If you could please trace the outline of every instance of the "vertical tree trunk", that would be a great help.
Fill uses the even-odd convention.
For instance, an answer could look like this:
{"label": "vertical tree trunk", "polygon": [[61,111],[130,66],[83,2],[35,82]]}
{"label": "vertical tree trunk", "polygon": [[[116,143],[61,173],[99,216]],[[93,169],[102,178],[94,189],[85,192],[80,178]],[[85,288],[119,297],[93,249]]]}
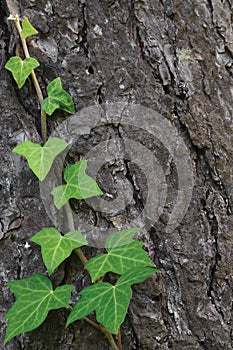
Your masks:
{"label": "vertical tree trunk", "polygon": [[[1,117],[0,122],[1,135],[0,152],[1,166],[0,189],[0,270],[1,340],[3,340],[6,324],[3,315],[11,306],[14,299],[5,283],[11,280],[26,277],[35,272],[44,273],[45,269],[38,248],[30,242],[30,237],[44,227],[52,225],[46,213],[41,200],[38,182],[27,166],[26,162],[11,152],[12,147],[26,139],[40,143],[39,107],[32,84],[28,83],[19,91],[4,66],[8,58],[21,50],[18,38],[7,18],[10,12],[17,11],[23,16],[27,16],[40,34],[29,41],[29,48],[32,56],[38,59],[41,65],[37,71],[45,95],[45,86],[55,77],[60,76],[65,89],[70,92],[75,102],[77,112],[88,106],[116,102],[136,103],[156,111],[175,128],[188,149],[192,161],[194,185],[190,205],[185,216],[171,233],[165,229],[178,193],[178,173],[168,151],[158,140],[139,128],[131,126],[111,125],[93,131],[92,136],[80,139],[70,158],[74,160],[83,155],[100,141],[111,139],[114,135],[123,138],[130,137],[141,143],[156,156],[166,176],[167,190],[167,200],[160,217],[147,232],[142,230],[146,248],[162,272],[161,276],[155,275],[142,284],[134,287],[134,296],[122,329],[123,339],[123,349],[171,350],[215,349],[232,349],[232,297],[233,281],[232,277],[233,237],[231,232],[233,224],[232,213],[233,182],[232,159],[233,121],[232,112],[232,77],[233,49],[232,16],[233,6],[231,0],[146,0],[62,1],[2,0],[0,4],[1,95],[0,104]],[[82,321],[65,328],[66,311],[52,311],[43,325],[36,330],[14,338],[2,349],[27,350],[110,349],[103,336]],[[148,188],[142,169],[117,160],[104,168],[98,178],[103,189],[114,196],[118,194],[114,187],[118,182],[123,192],[132,191],[134,200],[130,210],[125,210],[116,217],[92,211],[87,206],[80,209],[89,219],[91,214],[104,225],[118,227],[116,221],[125,222],[145,205]],[[65,281],[73,282],[79,291],[87,280],[76,257],[72,255],[53,276],[56,286]],[[48,120],[49,132],[55,129],[68,115],[58,112]],[[89,249],[86,254],[93,255],[95,250]]]}

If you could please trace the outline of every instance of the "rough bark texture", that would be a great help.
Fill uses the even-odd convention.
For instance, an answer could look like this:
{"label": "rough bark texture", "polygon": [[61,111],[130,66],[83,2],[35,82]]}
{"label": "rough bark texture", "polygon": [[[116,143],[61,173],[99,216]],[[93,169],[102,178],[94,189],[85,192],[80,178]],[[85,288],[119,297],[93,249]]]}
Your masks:
{"label": "rough bark texture", "polygon": [[[1,92],[0,107],[1,115],[0,124],[1,132],[0,155],[1,162],[0,195],[0,308],[1,342],[7,325],[2,315],[11,307],[14,298],[5,283],[11,280],[26,277],[35,272],[45,272],[39,249],[32,244],[26,249],[25,244],[35,232],[51,224],[41,202],[38,182],[26,165],[25,161],[11,152],[13,146],[27,138],[40,143],[39,107],[33,87],[29,82],[19,92],[8,71],[3,68],[7,59],[20,49],[18,38],[11,25],[6,19],[12,9],[18,10],[22,16],[27,16],[40,33],[29,44],[31,55],[39,60],[41,65],[37,72],[44,91],[47,83],[57,76],[61,77],[65,88],[71,93],[77,109],[110,101],[132,101],[154,109],[175,126],[189,149],[193,161],[195,182],[191,204],[181,224],[171,233],[166,233],[166,209],[151,230],[143,235],[146,246],[151,256],[162,270],[162,276],[154,276],[141,285],[134,287],[134,296],[125,322],[122,328],[123,340],[123,349],[198,350],[231,350],[233,345],[232,325],[233,251],[232,221],[233,175],[232,167],[233,155],[232,99],[233,51],[232,18],[233,6],[231,0],[134,0],[74,1],[50,0],[27,0],[13,1],[1,0],[0,7]],[[2,349],[27,350],[109,349],[109,345],[102,335],[83,322],[77,322],[65,330],[66,311],[50,312],[48,319],[39,329],[14,338]],[[130,187],[134,192],[135,203],[133,207],[137,213],[143,205],[146,184],[144,178],[137,168],[117,163],[105,168],[99,178],[100,184],[105,191],[114,194],[114,185],[117,181],[124,188]],[[163,147],[142,132],[110,125],[106,129],[94,130],[92,136],[81,140],[72,156],[74,160],[98,142],[116,134],[121,137],[128,135],[141,142],[155,153],[166,171],[172,168],[171,160]],[[76,257],[72,256],[53,277],[55,285],[65,282],[74,282],[78,289],[89,281]],[[169,200],[176,196],[177,178],[174,169],[168,177]],[[68,116],[59,112],[49,119],[49,132]],[[97,213],[92,213],[96,220],[102,220],[107,226],[114,225],[114,221]],[[132,212],[121,213],[121,220],[126,219]],[[88,257],[95,253],[94,249],[87,250]],[[90,208],[84,207],[84,213],[90,214]],[[167,211],[171,210],[169,201]]]}

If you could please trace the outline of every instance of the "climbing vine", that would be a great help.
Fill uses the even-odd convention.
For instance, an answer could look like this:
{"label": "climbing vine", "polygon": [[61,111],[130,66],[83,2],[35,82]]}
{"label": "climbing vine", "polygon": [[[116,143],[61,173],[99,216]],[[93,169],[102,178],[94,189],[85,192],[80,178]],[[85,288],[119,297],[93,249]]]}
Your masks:
{"label": "climbing vine", "polygon": [[[120,327],[125,318],[132,294],[131,285],[142,282],[152,274],[159,271],[143,249],[143,242],[137,241],[132,238],[139,229],[132,228],[113,233],[105,240],[105,253],[97,255],[88,261],[81,248],[89,244],[87,240],[80,230],[75,230],[73,221],[69,219],[70,229],[69,233],[62,233],[53,227],[46,227],[32,236],[31,241],[41,246],[42,259],[50,277],[60,264],[74,252],[78,255],[91,278],[92,284],[79,291],[77,301],[73,308],[70,305],[71,292],[74,287],[68,284],[53,288],[50,278],[42,274],[35,274],[26,278],[9,282],[8,285],[16,297],[16,301],[5,316],[8,320],[8,324],[4,344],[14,337],[22,333],[30,331],[40,326],[47,316],[49,311],[61,308],[67,308],[71,309],[66,325],[68,326],[81,318],[105,334],[113,349],[122,350]],[[44,181],[50,170],[55,159],[68,145],[64,140],[55,137],[47,140],[46,114],[50,116],[59,108],[71,114],[75,113],[74,104],[70,95],[63,89],[60,77],[58,77],[48,84],[47,89],[48,96],[44,99],[34,70],[39,66],[39,62],[34,58],[30,57],[26,41],[27,37],[37,34],[37,30],[33,27],[27,18],[21,21],[18,15],[8,17],[13,21],[19,33],[25,56],[24,60],[17,56],[10,58],[5,66],[12,74],[20,90],[30,75],[32,79],[41,105],[41,125],[43,146],[27,140],[14,148],[13,152],[25,157],[30,168],[40,181]],[[68,201],[72,198],[80,200],[103,194],[96,181],[86,173],[87,160],[82,160],[74,164],[67,164],[64,173],[65,184],[54,188],[52,192],[55,206],[60,209],[65,205],[69,214],[71,210]],[[108,272],[116,274],[116,280],[115,285],[105,281],[105,277]],[[96,323],[86,316],[94,311],[96,312]],[[118,335],[116,340],[113,335]]]}

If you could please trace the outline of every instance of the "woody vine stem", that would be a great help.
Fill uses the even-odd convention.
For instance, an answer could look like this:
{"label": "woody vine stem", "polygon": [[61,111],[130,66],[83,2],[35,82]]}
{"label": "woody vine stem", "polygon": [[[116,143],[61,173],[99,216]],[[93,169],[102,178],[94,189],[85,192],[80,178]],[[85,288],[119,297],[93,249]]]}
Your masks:
{"label": "woody vine stem", "polygon": [[[133,238],[138,228],[124,229],[110,234],[104,243],[105,253],[93,257],[88,260],[81,248],[88,245],[88,241],[80,230],[75,230],[72,210],[69,204],[71,198],[81,200],[102,195],[102,191],[95,180],[86,173],[87,160],[81,160],[73,164],[68,164],[65,169],[64,174],[65,185],[55,187],[51,192],[54,198],[54,205],[59,210],[66,204],[66,213],[69,225],[69,233],[63,234],[53,227],[46,227],[32,236],[30,240],[40,246],[43,260],[49,277],[67,257],[74,251],[78,256],[91,278],[92,283],[77,294],[81,295],[74,307],[69,306],[71,292],[74,285],[66,284],[53,289],[52,281],[46,276],[42,274],[34,274],[29,277],[9,282],[9,287],[16,296],[16,300],[12,307],[5,315],[8,320],[8,325],[4,345],[15,336],[34,329],[41,325],[46,318],[49,311],[64,307],[71,309],[66,325],[82,319],[103,333],[114,350],[122,350],[120,326],[125,318],[132,294],[132,285],[142,282],[156,272],[160,272],[143,248],[144,243]],[[40,65],[38,61],[30,56],[26,41],[27,37],[38,33],[26,17],[21,23],[19,16],[10,15],[9,19],[14,22],[21,39],[25,57],[24,61],[18,56],[11,57],[4,66],[12,73],[19,89],[23,86],[30,74],[41,106],[41,127],[43,146],[28,140],[14,147],[13,152],[26,158],[31,169],[40,181],[44,181],[50,170],[54,160],[69,145],[66,141],[56,137],[47,139],[46,115],[51,116],[56,109],[61,109],[71,114],[75,114],[75,108],[71,95],[62,88],[61,78],[57,77],[47,85],[48,97],[44,98],[34,70]],[[117,279],[114,284],[105,281],[105,277],[108,272],[115,273]],[[94,311],[96,312],[96,322],[86,317]]]}
{"label": "woody vine stem", "polygon": [[[99,324],[91,320],[87,317],[82,318],[93,327],[104,333],[110,344],[114,350],[122,350],[120,332],[120,327],[118,334],[118,347],[116,344],[112,335],[106,328]],[[30,58],[29,50],[28,49],[26,40],[21,36],[22,28],[20,23],[20,19],[18,14],[16,14],[13,19],[16,27],[19,34],[23,49],[25,58]],[[45,111],[40,107],[41,113],[41,131],[43,143],[45,143],[47,139],[47,119]],[[37,77],[34,70],[32,70],[31,75],[34,86],[41,106],[44,99]],[[70,230],[75,230],[73,219],[72,210],[68,202],[66,208],[67,216]],[[76,248],[75,252],[78,256],[84,266],[88,261],[87,257],[86,257],[81,248]]]}
{"label": "woody vine stem", "polygon": [[[20,37],[24,53],[24,54],[26,58],[30,58],[30,56],[26,41],[22,36],[21,34],[22,30],[20,22],[19,16],[20,15],[16,14],[14,20],[14,22]],[[41,107],[41,129],[42,139],[44,143],[46,142],[47,138],[47,125],[46,114]],[[41,106],[42,103],[44,98],[37,78],[34,70],[32,70],[31,75],[34,86]]]}

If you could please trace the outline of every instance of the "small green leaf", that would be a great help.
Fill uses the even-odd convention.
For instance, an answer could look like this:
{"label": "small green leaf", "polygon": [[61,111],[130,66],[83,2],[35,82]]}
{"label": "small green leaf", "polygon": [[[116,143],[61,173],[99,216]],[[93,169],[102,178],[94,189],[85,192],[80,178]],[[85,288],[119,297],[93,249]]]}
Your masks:
{"label": "small green leaf", "polygon": [[97,321],[100,323],[112,333],[117,334],[119,326],[123,323],[132,295],[131,284],[140,283],[156,271],[152,268],[139,268],[131,271],[120,277],[115,285],[105,282],[95,284],[88,287],[79,293],[82,297],[76,304],[71,312],[67,321],[67,325],[88,315],[95,310]]}
{"label": "small green leaf", "polygon": [[22,30],[21,35],[23,39],[25,39],[30,36],[37,34],[38,34],[38,32],[31,24],[28,19],[29,18],[25,18],[22,22]]}
{"label": "small green leaf", "polygon": [[13,337],[22,333],[30,331],[38,327],[46,318],[50,310],[68,307],[71,291],[73,287],[72,285],[64,285],[53,290],[51,281],[43,275],[39,274],[35,274],[30,277],[20,280],[9,282],[8,285],[17,298],[11,309],[6,313],[5,318],[9,319],[4,344],[5,344]]}
{"label": "small green leaf", "polygon": [[48,84],[47,89],[48,97],[43,100],[42,104],[42,108],[48,115],[52,115],[52,114],[55,110],[59,108],[62,109],[71,114],[74,114],[75,112],[74,104],[71,97],[62,87],[62,85],[60,77],[58,77]]}
{"label": "small green leaf", "polygon": [[56,156],[60,153],[67,147],[67,143],[65,141],[58,138],[51,138],[45,143],[43,147],[36,143],[30,141],[26,141],[15,147],[12,151],[23,156],[27,159],[29,167],[30,167],[34,174],[38,177],[40,181],[44,180],[51,168],[53,162]]}
{"label": "small green leaf", "polygon": [[103,194],[96,182],[91,177],[86,174],[87,160],[82,160],[74,164],[68,165],[67,166],[64,173],[64,178],[67,184],[63,185],[57,187],[51,192],[54,197],[54,202],[55,206],[59,209],[71,198],[75,198],[79,200],[84,199]]}
{"label": "small green leaf", "polygon": [[127,244],[133,242],[132,236],[140,229],[138,228],[130,228],[132,229],[127,229],[120,231],[112,233],[106,240],[105,244],[105,248],[109,251],[113,248]]}
{"label": "small green leaf", "polygon": [[107,272],[111,272],[122,275],[130,270],[138,267],[155,266],[153,262],[142,248],[144,242],[134,241],[130,243],[119,247],[113,248],[106,254],[101,254],[95,257],[91,258],[87,264],[86,264],[84,268],[88,270],[93,281],[97,280],[99,277],[104,276]]}
{"label": "small green leaf", "polygon": [[68,233],[63,237],[58,230],[54,228],[45,228],[39,232],[34,235],[31,239],[31,241],[36,243],[40,245],[42,249],[42,256],[44,263],[48,270],[50,276],[54,271],[66,258],[70,256],[70,255],[74,249],[82,246],[88,243],[85,237],[81,233],[80,231],[75,230]]}
{"label": "small green leaf", "polygon": [[24,84],[29,75],[31,74],[33,70],[39,66],[39,62],[35,59],[30,57],[31,58],[26,58],[23,60],[19,57],[18,56],[14,56],[9,59],[6,64],[5,67],[7,69],[11,72],[18,86],[18,88],[21,88]]}

